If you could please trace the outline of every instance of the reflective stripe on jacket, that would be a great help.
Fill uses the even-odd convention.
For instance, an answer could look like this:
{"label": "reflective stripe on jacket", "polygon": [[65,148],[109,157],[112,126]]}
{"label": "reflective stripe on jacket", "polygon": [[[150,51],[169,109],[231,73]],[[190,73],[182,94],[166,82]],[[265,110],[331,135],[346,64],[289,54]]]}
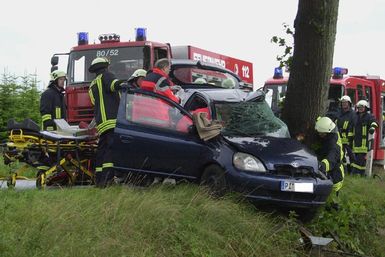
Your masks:
{"label": "reflective stripe on jacket", "polygon": [[341,139],[338,133],[328,133],[325,138],[319,138],[320,148],[316,152],[318,159],[321,163],[320,170],[329,174],[331,177],[334,184],[343,181],[344,177],[344,168],[342,162],[344,152],[343,151]]}
{"label": "reflective stripe on jacket", "polygon": [[91,102],[94,106],[94,114],[99,134],[101,134],[111,129],[115,128],[116,124],[116,119],[120,100],[119,93],[115,90],[117,85],[122,83],[114,77],[116,76],[110,72],[105,70],[98,74],[96,78],[92,81],[89,90],[89,94]]}
{"label": "reflective stripe on jacket", "polygon": [[40,110],[42,121],[42,130],[56,130],[56,126],[53,119],[66,119],[66,108],[63,90],[63,91],[58,88],[55,84],[51,83],[47,89],[42,93],[40,100]]}
{"label": "reflective stripe on jacket", "polygon": [[143,80],[141,85],[141,89],[142,89],[154,92],[167,97],[177,103],[180,103],[180,99],[176,96],[174,94],[171,89],[171,86],[173,86],[173,84],[170,80],[167,74],[165,73],[161,70],[155,67],[152,71],[147,74],[147,75]]}
{"label": "reflective stripe on jacket", "polygon": [[368,136],[369,130],[371,127],[375,128],[379,127],[373,115],[369,113],[364,113],[361,117],[357,112],[356,116],[357,118],[357,122],[355,127],[354,128],[354,136],[353,145],[352,149],[354,153],[367,153],[369,144],[368,140]]}
{"label": "reflective stripe on jacket", "polygon": [[349,111],[343,112],[341,111],[338,116],[337,122],[337,126],[341,137],[342,144],[344,144],[351,145],[352,143],[354,134],[353,133],[354,127],[356,123],[356,116],[352,109],[347,110]]}

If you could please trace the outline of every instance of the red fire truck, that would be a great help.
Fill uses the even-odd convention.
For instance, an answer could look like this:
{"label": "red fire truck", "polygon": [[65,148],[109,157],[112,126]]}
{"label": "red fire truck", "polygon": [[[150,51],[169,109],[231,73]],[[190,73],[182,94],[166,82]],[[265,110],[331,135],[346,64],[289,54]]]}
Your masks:
{"label": "red fire truck", "polygon": [[[245,86],[252,89],[253,77],[252,63],[230,57],[194,47],[188,46],[171,47],[170,44],[147,41],[145,28],[136,28],[136,41],[121,42],[118,34],[104,34],[99,36],[100,43],[88,44],[88,32],[82,32],[78,33],[78,45],[72,48],[69,53],[59,54],[54,54],[51,60],[52,67],[51,70],[57,69],[60,54],[68,56],[66,96],[68,123],[75,124],[84,121],[89,122],[93,116],[93,109],[88,94],[89,83],[93,80],[94,75],[88,72],[88,68],[95,57],[107,57],[111,63],[109,69],[116,75],[118,79],[128,79],[135,70],[141,68],[147,70],[151,69],[157,60],[163,58],[170,58],[199,60],[220,65],[234,71],[244,80]],[[205,74],[196,74],[203,76]]]}
{"label": "red fire truck", "polygon": [[[347,76],[348,70],[345,68],[340,68],[338,67],[333,69],[333,75],[330,80],[330,84],[328,97],[329,105],[329,110],[337,107],[340,98],[344,95],[349,95],[351,98],[354,105],[360,100],[364,99],[368,101],[372,112],[379,124],[379,129],[376,131],[374,147],[374,160],[380,163],[384,163],[385,133],[385,129],[383,125],[385,110],[385,80],[377,76]],[[281,68],[275,68],[274,76],[266,81],[264,85],[264,90],[267,91],[266,99],[274,112],[279,112],[280,106],[280,101],[285,94],[288,80],[288,77],[284,77]]]}

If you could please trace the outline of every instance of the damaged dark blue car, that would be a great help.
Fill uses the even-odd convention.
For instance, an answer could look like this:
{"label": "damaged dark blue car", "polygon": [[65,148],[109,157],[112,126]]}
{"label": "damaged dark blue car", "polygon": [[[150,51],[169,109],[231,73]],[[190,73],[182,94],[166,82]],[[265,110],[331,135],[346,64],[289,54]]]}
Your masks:
{"label": "damaged dark blue car", "polygon": [[[264,99],[264,93],[259,91],[253,92],[242,91],[242,84],[237,75],[225,69],[216,66],[204,64],[198,61],[180,61],[173,63],[170,75],[174,82],[184,88],[178,93],[184,101],[178,104],[158,94],[137,89],[124,90],[121,97],[114,142],[114,166],[120,172],[130,174],[142,174],[151,177],[160,177],[206,184],[216,192],[231,190],[241,193],[253,202],[274,204],[287,207],[314,210],[325,203],[332,189],[332,182],[318,171],[318,162],[316,156],[299,142],[290,138],[287,127],[280,119],[276,118]],[[219,135],[205,141],[198,134],[193,121],[193,113],[206,112],[207,119],[219,123],[222,128]],[[222,87],[224,81],[231,79],[233,83],[226,83],[226,89]],[[199,83],[193,83],[199,78]]]}

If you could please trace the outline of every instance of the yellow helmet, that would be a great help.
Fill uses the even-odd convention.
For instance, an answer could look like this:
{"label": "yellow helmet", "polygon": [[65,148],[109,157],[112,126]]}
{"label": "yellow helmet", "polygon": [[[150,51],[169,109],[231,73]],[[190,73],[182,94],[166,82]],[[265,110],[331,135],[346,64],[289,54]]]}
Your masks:
{"label": "yellow helmet", "polygon": [[136,78],[141,77],[145,77],[147,73],[146,70],[142,69],[138,69],[136,70],[135,70],[133,74],[132,74],[128,80],[129,81],[130,81]]}
{"label": "yellow helmet", "polygon": [[334,122],[328,117],[322,117],[318,119],[315,125],[315,130],[320,133],[332,133],[336,126]]}
{"label": "yellow helmet", "polygon": [[52,72],[51,71],[50,77],[51,75],[51,80],[54,81],[62,77],[66,77],[66,73],[64,71],[56,70]]}
{"label": "yellow helmet", "polygon": [[110,63],[108,59],[103,57],[96,57],[92,62],[89,68],[89,72],[94,73],[98,70],[102,68],[107,68]]}

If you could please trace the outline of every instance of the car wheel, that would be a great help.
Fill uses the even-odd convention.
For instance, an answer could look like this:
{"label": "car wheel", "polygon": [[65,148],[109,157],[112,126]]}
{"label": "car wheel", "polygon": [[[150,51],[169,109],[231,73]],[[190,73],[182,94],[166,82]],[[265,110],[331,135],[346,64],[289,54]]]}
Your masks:
{"label": "car wheel", "polygon": [[220,167],[216,165],[209,165],[204,171],[201,177],[201,185],[205,185],[206,186],[213,192],[215,196],[222,196],[225,194],[227,187],[227,183],[225,177],[225,171]]}

